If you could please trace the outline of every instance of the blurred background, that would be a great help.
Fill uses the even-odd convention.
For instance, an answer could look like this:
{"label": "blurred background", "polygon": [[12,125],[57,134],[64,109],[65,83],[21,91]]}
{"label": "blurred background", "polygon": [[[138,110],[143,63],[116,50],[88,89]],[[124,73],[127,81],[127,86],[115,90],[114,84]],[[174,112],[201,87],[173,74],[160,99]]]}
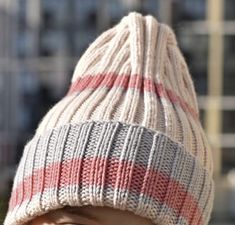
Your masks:
{"label": "blurred background", "polygon": [[214,170],[214,176],[216,183],[216,190],[215,205],[210,224],[227,225],[235,224],[235,74],[235,0],[229,0],[79,0],[0,0],[0,223],[4,219],[14,173],[22,153],[24,145],[33,134],[39,121],[51,106],[61,99],[67,91],[74,68],[81,55],[88,46],[101,32],[117,23],[120,19],[130,11],[138,11],[144,14],[151,14],[157,17],[159,21],[169,24],[176,33],[180,47],[188,64],[196,86],[202,121],[212,146],[215,165]]}

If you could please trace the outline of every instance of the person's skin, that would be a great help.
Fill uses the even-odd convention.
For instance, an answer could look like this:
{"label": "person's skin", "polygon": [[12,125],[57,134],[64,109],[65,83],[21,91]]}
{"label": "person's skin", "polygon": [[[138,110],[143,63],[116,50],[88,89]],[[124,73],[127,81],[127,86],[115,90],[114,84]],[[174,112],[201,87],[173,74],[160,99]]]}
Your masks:
{"label": "person's skin", "polygon": [[133,213],[129,211],[115,209],[108,207],[83,206],[81,207],[67,207],[55,210],[41,216],[37,217],[31,221],[26,225],[154,225],[150,219],[144,218]]}

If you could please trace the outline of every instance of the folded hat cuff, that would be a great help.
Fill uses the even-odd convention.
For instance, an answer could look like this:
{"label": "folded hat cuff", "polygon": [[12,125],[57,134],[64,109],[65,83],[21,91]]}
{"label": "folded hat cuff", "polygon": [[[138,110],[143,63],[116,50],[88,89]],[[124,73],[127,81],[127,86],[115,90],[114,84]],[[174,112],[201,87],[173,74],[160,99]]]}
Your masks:
{"label": "folded hat cuff", "polygon": [[3,225],[23,225],[35,217],[65,206],[82,206],[86,205],[101,206],[107,206],[123,210],[128,210],[143,217],[151,219],[157,225],[170,224],[174,225],[179,224],[192,225],[207,224],[210,218],[214,196],[214,182],[211,176],[196,157],[184,149],[182,145],[174,141],[163,133],[152,130],[138,124],[128,124],[117,121],[90,121],[68,124],[47,131],[42,135],[35,135],[26,145],[15,176],[8,212]]}

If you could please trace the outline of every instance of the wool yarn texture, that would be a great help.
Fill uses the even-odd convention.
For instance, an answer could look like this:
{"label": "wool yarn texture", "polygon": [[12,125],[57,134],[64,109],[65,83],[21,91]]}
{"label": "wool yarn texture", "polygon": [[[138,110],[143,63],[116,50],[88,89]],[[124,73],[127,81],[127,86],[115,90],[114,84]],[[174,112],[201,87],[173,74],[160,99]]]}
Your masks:
{"label": "wool yarn texture", "polygon": [[24,225],[34,218],[50,211],[68,206],[107,206],[118,209],[131,211],[136,214],[149,219],[156,225],[207,225],[210,219],[213,205],[214,191],[212,151],[200,121],[197,97],[193,81],[184,57],[179,48],[174,31],[168,25],[161,23],[151,15],[145,15],[135,12],[131,12],[120,20],[120,22],[102,33],[87,49],[81,57],[76,66],[67,92],[64,97],[51,107],[39,123],[32,138],[27,141],[14,178],[9,205],[4,225]]}

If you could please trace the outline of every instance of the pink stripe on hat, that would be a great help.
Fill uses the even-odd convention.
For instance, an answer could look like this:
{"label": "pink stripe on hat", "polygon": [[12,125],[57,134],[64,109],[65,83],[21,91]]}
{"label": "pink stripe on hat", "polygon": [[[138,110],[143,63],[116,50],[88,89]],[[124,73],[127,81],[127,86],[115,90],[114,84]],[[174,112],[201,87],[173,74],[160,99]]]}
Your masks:
{"label": "pink stripe on hat", "polygon": [[121,87],[125,89],[131,88],[135,88],[141,92],[146,91],[156,93],[157,97],[164,98],[169,101],[173,104],[177,104],[186,112],[190,114],[198,121],[198,114],[182,99],[178,96],[171,90],[166,89],[162,84],[156,83],[152,80],[148,78],[141,77],[140,75],[120,75],[110,73],[108,74],[98,74],[91,76],[92,75],[87,75],[83,77],[79,77],[76,82],[71,85],[67,95],[75,94],[74,93],[83,91],[85,89],[90,89],[94,90],[98,88],[108,88],[110,89],[114,87]]}

